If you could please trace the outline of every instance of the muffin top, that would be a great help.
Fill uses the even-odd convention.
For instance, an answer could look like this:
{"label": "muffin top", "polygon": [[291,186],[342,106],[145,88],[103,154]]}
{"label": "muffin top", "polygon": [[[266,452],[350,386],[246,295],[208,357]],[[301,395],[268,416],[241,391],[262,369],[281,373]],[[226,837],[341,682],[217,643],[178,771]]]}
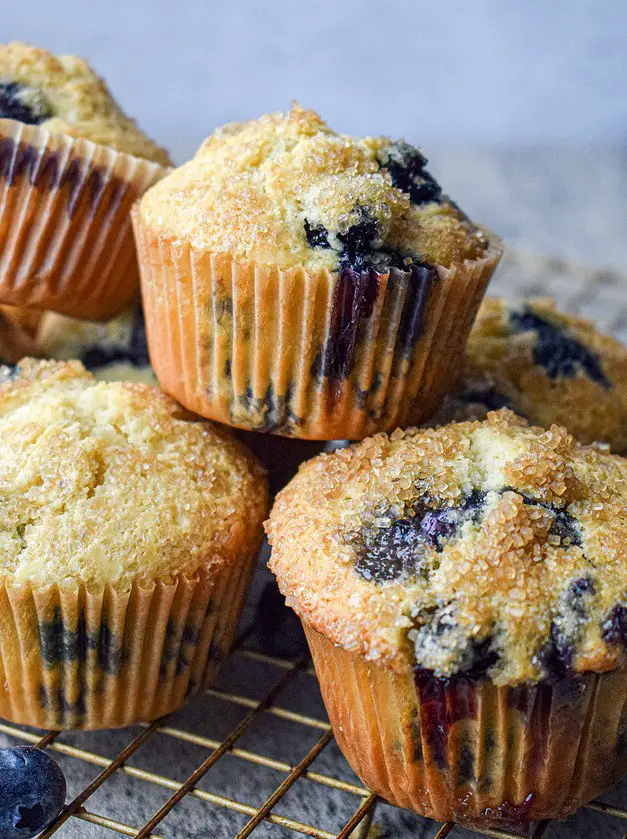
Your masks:
{"label": "muffin top", "polygon": [[126,588],[134,581],[167,580],[172,574],[193,574],[198,568],[231,561],[255,550],[259,546],[262,520],[267,510],[267,490],[264,472],[243,446],[211,423],[195,421],[173,400],[156,388],[136,383],[100,383],[77,362],[37,362],[26,359],[13,371],[5,368],[6,377],[0,384],[0,577],[17,584],[73,586],[80,582],[97,586],[109,584]]}
{"label": "muffin top", "polygon": [[422,667],[442,677],[488,675],[497,686],[533,682],[581,671],[605,671],[624,665],[627,639],[627,460],[578,444],[562,427],[532,428],[510,411],[491,412],[486,420],[448,425],[435,430],[412,429],[374,436],[355,446],[310,460],[278,498],[266,528],[273,548],[270,564],[289,603],[310,624],[336,643],[396,670]]}
{"label": "muffin top", "polygon": [[559,311],[551,300],[540,298],[509,302],[489,297],[482,305],[468,343],[463,373],[454,392],[447,398],[432,423],[445,423],[453,420],[482,419],[491,410],[507,407],[536,424],[547,427],[554,423],[565,426],[580,442],[606,441],[617,453],[627,451],[627,348],[617,340],[599,333],[589,321]]}
{"label": "muffin top", "polygon": [[37,334],[37,354],[45,358],[60,360],[78,359],[100,381],[139,381],[154,385],[159,384],[150,363],[143,312],[140,303],[134,303],[117,317],[105,322],[78,320],[53,312],[47,312],[43,315]]}
{"label": "muffin top", "polygon": [[252,260],[284,269],[300,266],[312,271],[373,268],[384,273],[391,267],[403,268],[413,262],[446,266],[482,256],[488,241],[453,202],[442,194],[442,189],[425,168],[427,161],[420,150],[405,142],[382,138],[357,139],[333,132],[316,113],[294,106],[288,113],[267,115],[253,121],[223,126],[205,141],[194,158],[147,191],[141,203],[142,218],[156,233],[183,240],[200,249],[230,254],[238,261]]}
{"label": "muffin top", "polygon": [[6,45],[0,45],[0,117],[44,127],[51,132],[84,138],[167,166],[170,162],[167,152],[149,139],[139,130],[134,121],[125,115],[111,96],[103,80],[99,78],[85,61],[75,56],[55,56],[45,51],[23,43],[13,42]]}

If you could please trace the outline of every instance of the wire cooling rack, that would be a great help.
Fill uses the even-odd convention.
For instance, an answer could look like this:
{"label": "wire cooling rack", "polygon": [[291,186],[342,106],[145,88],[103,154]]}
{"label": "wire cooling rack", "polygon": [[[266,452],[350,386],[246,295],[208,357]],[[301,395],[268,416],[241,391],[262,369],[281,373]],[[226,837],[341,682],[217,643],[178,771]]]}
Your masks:
{"label": "wire cooling rack", "polygon": [[[627,838],[627,786],[610,794],[610,803],[593,802],[565,823],[539,822],[526,835],[502,828],[473,834],[454,824],[440,824],[382,805],[373,823],[378,798],[360,784],[341,757],[328,723],[308,655],[303,651],[289,658],[261,651],[258,602],[270,576],[260,565],[244,618],[244,629],[215,686],[178,713],[148,725],[112,732],[44,732],[0,722],[0,746],[27,742],[49,750],[61,764],[68,780],[69,801],[59,818],[41,838],[94,839],[125,835],[139,839],[232,839],[307,836],[317,839],[368,839],[407,837],[438,839],[489,835],[495,839],[548,838],[591,839]],[[506,264],[494,291],[508,295],[551,294],[567,309],[594,317],[604,329],[627,338],[627,277],[535,256],[513,255]],[[298,631],[289,616],[283,630],[289,642]]]}

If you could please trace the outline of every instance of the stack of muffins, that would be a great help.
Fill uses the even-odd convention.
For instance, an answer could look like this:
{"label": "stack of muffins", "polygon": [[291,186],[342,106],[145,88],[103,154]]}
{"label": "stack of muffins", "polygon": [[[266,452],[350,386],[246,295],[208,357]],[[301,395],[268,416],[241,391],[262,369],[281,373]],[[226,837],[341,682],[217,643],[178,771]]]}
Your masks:
{"label": "stack of muffins", "polygon": [[0,621],[0,716],[45,727],[105,727],[156,718],[210,683],[232,640],[268,508],[263,469],[234,435],[241,436],[269,467],[273,492],[288,481],[299,462],[338,438],[364,441],[311,459],[278,495],[267,526],[278,585],[303,622],[335,735],[357,775],[383,798],[429,816],[483,826],[567,815],[619,777],[627,766],[627,462],[616,454],[627,449],[627,350],[544,300],[480,302],[504,248],[496,235],[474,224],[436,183],[420,150],[400,140],[338,136],[314,113],[299,109],[217,129],[188,164],[169,172],[167,155],[140,134],[85,63],[13,44],[0,50],[0,295],[5,338],[0,348],[9,364],[26,353],[54,360],[8,366],[0,387],[1,497],[5,511]]}

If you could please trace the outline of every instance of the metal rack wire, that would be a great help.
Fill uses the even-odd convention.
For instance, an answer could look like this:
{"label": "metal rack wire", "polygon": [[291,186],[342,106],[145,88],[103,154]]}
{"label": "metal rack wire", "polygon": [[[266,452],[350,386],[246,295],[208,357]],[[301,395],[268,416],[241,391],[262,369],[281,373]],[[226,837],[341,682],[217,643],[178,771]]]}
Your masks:
{"label": "metal rack wire", "polygon": [[[247,709],[245,715],[227,736],[220,740],[204,736],[174,725],[166,718],[144,726],[113,759],[66,743],[62,732],[37,733],[17,726],[0,723],[0,733],[14,740],[32,744],[100,768],[99,774],[73,797],[55,823],[42,834],[41,839],[55,836],[69,820],[80,820],[105,829],[110,833],[142,839],[174,839],[174,834],[159,833],[163,820],[188,795],[206,804],[231,810],[246,817],[246,822],[234,836],[238,839],[248,837],[264,822],[293,834],[325,839],[367,839],[378,798],[362,786],[310,769],[311,765],[334,738],[328,722],[288,709],[280,704],[280,696],[297,675],[304,672],[313,676],[308,656],[294,662],[262,654],[241,644],[231,654],[245,663],[261,662],[278,672],[273,686],[259,699],[217,688],[208,689],[207,695]],[[89,800],[116,773],[168,790],[171,795],[142,826],[132,825],[89,809]],[[241,761],[278,772],[285,777],[260,806],[198,788],[198,781],[228,753]],[[314,786],[339,791],[352,799],[355,809],[338,833],[274,812],[275,807],[300,778]],[[316,742],[298,763],[293,765],[238,746],[239,739],[256,720],[265,715],[271,715],[313,729],[318,735]],[[208,757],[182,782],[129,764],[129,759],[139,750],[147,747],[157,732],[176,741],[194,744],[208,750]],[[587,810],[623,819],[627,831],[627,810],[599,802],[589,804]],[[521,839],[530,835],[503,829],[484,830],[483,835],[497,839]],[[433,839],[442,839],[455,833],[458,826],[452,823],[433,825],[436,832]],[[550,824],[543,822],[536,825],[531,834],[532,839],[542,839]]]}
{"label": "metal rack wire", "polygon": [[[250,646],[254,624],[242,635],[224,668],[234,664],[241,669],[241,683],[248,686],[246,690],[219,685],[208,690],[202,701],[216,701],[240,715],[227,733],[209,736],[185,716],[174,715],[119,735],[129,740],[112,757],[102,753],[102,736],[83,733],[80,747],[74,744],[68,732],[39,732],[0,721],[0,739],[6,742],[35,744],[59,756],[80,762],[82,779],[59,818],[41,837],[63,836],[65,827],[82,822],[100,830],[103,837],[115,835],[147,839],[178,839],[179,831],[168,825],[168,818],[188,800],[199,802],[206,810],[207,825],[216,811],[234,813],[240,820],[231,836],[241,839],[266,828],[266,835],[286,837],[297,835],[328,839],[367,839],[377,804],[377,797],[357,782],[336,777],[338,761],[332,761],[334,773],[317,771],[315,763],[333,744],[333,736],[327,719],[290,708],[286,696],[300,677],[316,679],[307,655],[293,661],[268,655]],[[536,258],[535,268],[516,256],[507,267],[496,290],[508,294],[551,293],[572,311],[581,311],[602,320],[598,314],[606,312],[604,329],[627,336],[627,280],[605,272],[596,272]],[[117,814],[96,812],[94,797],[117,778],[143,783],[153,793],[168,796],[154,809],[155,797],[149,798],[153,814],[141,824],[129,824]],[[268,726],[270,719],[292,724],[314,741],[301,758],[293,761],[270,756],[261,750],[247,747],[244,738],[256,726]],[[250,773],[257,769],[280,779],[255,803],[251,781],[246,794],[236,796],[206,788],[205,777],[219,763],[221,767],[228,758],[239,761]],[[596,801],[583,810],[580,817],[588,820],[582,831],[568,835],[590,837],[590,816],[598,822],[598,836],[605,836],[603,818],[608,817],[622,820],[623,839],[627,839],[627,809]],[[166,770],[171,750],[163,745],[163,737],[179,749],[189,746],[207,753],[184,779],[173,778]],[[320,818],[304,820],[285,811],[284,805],[296,784],[308,784],[307,799]],[[333,828],[319,824],[326,809],[325,793],[341,797],[342,825]],[[459,825],[431,823],[433,839],[461,835]],[[135,758],[150,750],[161,768],[158,772],[137,766]],[[505,829],[491,829],[481,834],[496,839],[520,839],[524,834]],[[260,665],[270,671],[269,687],[254,697]],[[531,839],[540,839],[555,830],[553,823],[543,822],[532,827]],[[88,771],[98,773],[83,787]],[[204,831],[198,837],[219,835]],[[228,834],[221,830],[220,839]]]}

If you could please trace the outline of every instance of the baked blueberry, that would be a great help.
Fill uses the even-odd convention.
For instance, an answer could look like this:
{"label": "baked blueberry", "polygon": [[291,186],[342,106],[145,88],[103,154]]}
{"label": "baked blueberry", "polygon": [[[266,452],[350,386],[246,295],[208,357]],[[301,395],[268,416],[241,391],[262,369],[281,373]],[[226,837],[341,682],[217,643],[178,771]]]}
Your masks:
{"label": "baked blueberry", "polygon": [[430,173],[424,168],[429,162],[419,149],[403,141],[398,141],[380,149],[378,159],[382,166],[387,169],[395,187],[410,195],[411,202],[416,205],[440,201],[442,194],[442,190],[440,186]]}
{"label": "baked blueberry", "polygon": [[109,380],[138,380],[156,384],[156,379],[150,363],[143,312],[140,304],[133,304],[119,316],[104,323],[76,320],[54,313],[45,313],[39,329],[38,344],[39,352],[46,357],[61,360],[77,358],[99,378]]}
{"label": "baked blueberry", "polygon": [[322,225],[318,225],[312,226],[306,218],[304,221],[304,227],[307,240],[308,243],[311,248],[330,248],[331,246],[328,239],[328,230]]}
{"label": "baked blueberry", "polygon": [[43,831],[60,813],[65,802],[66,790],[65,778],[58,764],[50,758],[46,752],[33,746],[23,746],[0,750],[0,838],[5,839],[31,839]]}
{"label": "baked blueberry", "polygon": [[606,442],[617,453],[627,452],[627,348],[620,342],[599,332],[592,323],[558,310],[551,301],[539,297],[511,303],[495,298],[487,298],[481,306],[468,342],[459,380],[429,424],[434,425],[469,419],[484,419],[489,410],[507,407],[529,420],[531,424],[547,428],[554,424],[564,426],[582,443]]}
{"label": "baked blueberry", "polygon": [[33,125],[40,125],[56,134],[79,137],[141,157],[157,161],[166,166],[170,163],[167,154],[141,133],[133,120],[122,112],[102,80],[85,61],[75,56],[57,56],[26,43],[12,42],[0,45],[0,118],[6,118]]}
{"label": "baked blueberry", "polygon": [[[627,610],[622,608],[627,588],[627,464],[597,447],[582,447],[563,427],[533,428],[507,410],[490,412],[486,420],[382,434],[308,462],[279,497],[270,517],[271,567],[291,605],[302,618],[330,720],[345,755],[365,785],[395,803],[437,819],[484,827],[499,821],[523,822],[564,817],[618,779],[625,772],[624,702],[627,691],[626,651],[623,644]],[[416,719],[417,726],[398,723]]]}
{"label": "baked blueberry", "polygon": [[627,606],[621,605],[617,605],[602,624],[602,632],[603,636],[608,643],[618,645],[627,646]]}
{"label": "baked blueberry", "polygon": [[608,390],[612,386],[602,370],[598,355],[589,349],[582,343],[563,329],[540,316],[527,306],[520,311],[511,311],[510,320],[513,332],[522,332],[531,331],[537,334],[533,350],[533,362],[542,367],[550,378],[570,378],[582,373]]}
{"label": "baked blueberry", "polygon": [[51,117],[52,113],[51,107],[45,97],[41,92],[14,81],[0,80],[0,118],[13,119],[28,124],[38,125]]}
{"label": "baked blueberry", "polygon": [[425,571],[425,553],[429,549],[441,552],[446,541],[458,535],[465,522],[477,522],[481,513],[482,494],[475,492],[462,505],[433,509],[417,505],[406,518],[396,519],[388,526],[373,529],[366,527],[360,537],[364,546],[355,564],[355,571],[365,579],[381,582],[404,576],[420,574]]}

